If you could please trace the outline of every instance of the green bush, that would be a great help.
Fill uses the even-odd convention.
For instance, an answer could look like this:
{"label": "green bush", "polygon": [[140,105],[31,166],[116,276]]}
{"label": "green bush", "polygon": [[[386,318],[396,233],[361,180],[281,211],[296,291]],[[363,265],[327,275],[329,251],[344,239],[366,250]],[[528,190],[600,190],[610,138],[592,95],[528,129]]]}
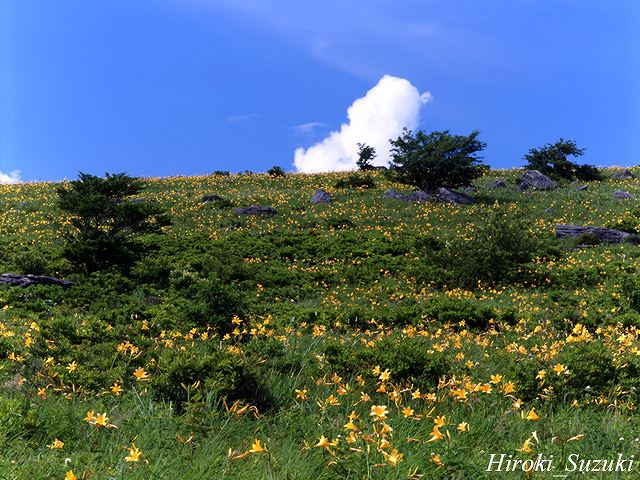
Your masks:
{"label": "green bush", "polygon": [[128,269],[143,252],[144,246],[140,239],[143,234],[161,233],[163,226],[169,225],[170,221],[164,213],[164,209],[157,204],[144,201],[130,200],[134,196],[140,194],[145,186],[143,181],[124,174],[107,174],[102,178],[80,172],[79,179],[69,183],[69,189],[64,186],[57,187],[58,207],[71,217],[71,227],[64,232],[66,243],[64,249],[65,256],[78,270],[88,273],[112,267]]}
{"label": "green bush", "polygon": [[360,344],[349,344],[336,341],[327,341],[322,349],[328,368],[343,375],[355,375],[362,374],[366,377],[372,377],[371,369],[375,366],[390,370],[394,382],[411,383],[418,387],[432,387],[436,385],[440,377],[449,373],[452,364],[447,354],[433,351],[427,342],[419,338],[404,338],[400,339],[389,337],[377,342],[374,347],[367,347]]}
{"label": "green bush", "polygon": [[285,177],[286,175],[286,171],[285,173],[284,169],[279,166],[272,166],[267,172],[268,175],[274,177]]}
{"label": "green bush", "polygon": [[[616,373],[612,353],[601,341],[592,341],[588,342],[573,342],[566,344],[554,360],[567,367],[570,373],[567,377],[559,376],[549,371],[549,379],[554,385],[556,391],[572,398],[581,398],[588,394],[598,394],[606,391],[615,384]],[[566,381],[566,385],[561,384]]]}
{"label": "green bush", "polygon": [[371,175],[367,175],[349,174],[346,178],[342,178],[337,181],[334,186],[337,189],[352,188],[356,189],[363,188],[375,188],[376,186],[375,181]]}
{"label": "green bush", "polygon": [[569,157],[578,157],[584,154],[584,149],[578,148],[574,141],[561,139],[552,144],[547,144],[539,149],[533,148],[523,157],[527,162],[525,168],[530,169],[537,170],[548,176],[560,179],[572,180],[577,179],[585,181],[602,180],[604,175],[595,167],[591,165],[579,165],[569,160]]}
{"label": "green bush", "polygon": [[456,238],[447,245],[441,255],[434,257],[431,261],[449,273],[447,280],[448,285],[466,288],[476,288],[478,284],[489,285],[503,284],[527,278],[526,266],[536,257],[545,253],[543,242],[530,233],[526,224],[516,219],[508,218],[504,213],[496,213],[478,228],[470,239]]}
{"label": "green bush", "polygon": [[213,343],[206,348],[201,350],[191,349],[184,351],[164,351],[158,360],[158,367],[151,380],[151,386],[154,396],[159,400],[172,401],[180,408],[200,391],[207,395],[213,395],[218,399],[224,399],[229,403],[238,400],[249,402],[258,407],[261,412],[275,407],[275,400],[261,381],[261,377],[252,363],[240,355],[217,349]]}

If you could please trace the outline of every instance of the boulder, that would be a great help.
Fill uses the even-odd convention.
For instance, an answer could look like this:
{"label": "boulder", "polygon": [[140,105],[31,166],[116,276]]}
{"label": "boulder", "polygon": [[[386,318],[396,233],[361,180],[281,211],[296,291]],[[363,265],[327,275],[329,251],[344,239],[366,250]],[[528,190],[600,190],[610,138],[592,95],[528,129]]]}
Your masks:
{"label": "boulder", "polygon": [[383,194],[382,198],[384,199],[388,199],[407,200],[408,195],[406,195],[394,189],[389,189]]}
{"label": "boulder", "polygon": [[589,188],[589,184],[585,184],[585,185],[580,186],[576,188],[576,191],[584,191],[588,189]]}
{"label": "boulder", "polygon": [[611,178],[617,180],[624,180],[628,179],[635,178],[635,176],[630,170],[626,169],[621,169],[623,170],[616,170],[611,174]]}
{"label": "boulder", "polygon": [[543,190],[547,190],[557,188],[557,182],[551,179],[537,170],[526,170],[518,182],[518,190],[523,191],[528,189]]}
{"label": "boulder", "polygon": [[634,195],[622,190],[615,190],[612,195],[616,198],[625,199],[633,199],[637,198]]}
{"label": "boulder", "polygon": [[18,285],[22,287],[27,287],[33,285],[53,285],[62,286],[64,289],[74,285],[74,282],[66,280],[58,279],[53,277],[25,274],[4,273],[0,275],[0,283],[4,283]]}
{"label": "boulder", "polygon": [[490,188],[495,189],[502,188],[506,188],[507,186],[506,182],[502,179],[496,179],[495,181],[491,183]]}
{"label": "boulder", "polygon": [[277,214],[277,210],[275,208],[268,206],[250,206],[248,207],[240,207],[235,210],[235,215],[273,215]]}
{"label": "boulder", "polygon": [[404,194],[393,189],[388,189],[382,197],[382,198],[387,199],[393,199],[411,202],[418,202],[422,203],[430,200],[431,196],[425,192],[421,190],[417,190],[410,194]]}
{"label": "boulder", "polygon": [[322,189],[319,189],[315,191],[310,200],[312,204],[324,203],[328,203],[332,202],[332,196],[326,191]]}
{"label": "boulder", "polygon": [[216,194],[211,194],[207,195],[204,195],[200,200],[204,203],[224,200],[224,198]]}
{"label": "boulder", "polygon": [[630,233],[619,230],[601,227],[569,225],[565,224],[560,224],[555,226],[555,236],[558,238],[575,238],[585,234],[594,236],[599,242],[606,243],[619,243],[630,242],[636,244],[640,243],[640,236],[634,235]]}
{"label": "boulder", "polygon": [[429,201],[431,198],[431,196],[425,192],[421,190],[417,190],[415,191],[409,195],[407,195],[405,200],[413,202],[418,202],[423,203]]}
{"label": "boulder", "polygon": [[437,191],[433,198],[437,202],[445,203],[462,204],[470,204],[474,202],[473,198],[465,194],[446,189],[441,187]]}
{"label": "boulder", "polygon": [[552,207],[547,207],[549,208],[545,209],[543,213],[550,215],[553,215],[555,213]]}

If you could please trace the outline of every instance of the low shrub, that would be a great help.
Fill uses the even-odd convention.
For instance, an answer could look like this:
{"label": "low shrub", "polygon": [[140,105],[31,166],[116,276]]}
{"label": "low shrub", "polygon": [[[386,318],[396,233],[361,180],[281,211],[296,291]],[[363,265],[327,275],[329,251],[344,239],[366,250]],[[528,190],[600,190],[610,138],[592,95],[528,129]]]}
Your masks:
{"label": "low shrub", "polygon": [[375,188],[376,186],[375,181],[371,175],[367,175],[349,174],[346,178],[342,178],[337,181],[334,185],[336,189],[352,188],[356,189],[361,188]]}

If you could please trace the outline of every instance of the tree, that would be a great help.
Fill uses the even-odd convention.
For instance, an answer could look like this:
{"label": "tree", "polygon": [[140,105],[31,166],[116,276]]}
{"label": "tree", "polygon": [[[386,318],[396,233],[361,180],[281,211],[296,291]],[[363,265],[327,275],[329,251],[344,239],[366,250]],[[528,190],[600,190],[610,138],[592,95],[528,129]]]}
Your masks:
{"label": "tree", "polygon": [[390,169],[390,174],[396,181],[415,186],[428,192],[433,192],[441,187],[452,188],[467,186],[475,179],[483,175],[487,168],[482,162],[482,158],[478,155],[487,145],[478,139],[479,131],[474,131],[469,136],[451,135],[448,130],[441,132],[437,131],[427,134],[420,130],[414,133],[405,128],[402,135],[395,140],[390,140],[392,147],[391,151],[392,159]]}
{"label": "tree", "polygon": [[377,155],[374,147],[368,145],[363,143],[358,143],[358,159],[356,163],[360,170],[370,170],[374,169],[372,162]]}
{"label": "tree", "polygon": [[548,176],[560,179],[572,180],[577,179],[588,181],[602,179],[602,175],[597,168],[591,165],[579,165],[569,160],[569,157],[578,157],[583,155],[586,149],[578,148],[574,141],[561,138],[553,144],[547,144],[539,149],[535,148],[531,148],[524,158],[527,162],[525,168],[534,170],[538,170]]}
{"label": "tree", "polygon": [[124,173],[107,174],[103,178],[80,172],[78,180],[70,181],[69,188],[62,186],[57,188],[59,208],[71,216],[70,229],[63,234],[66,241],[64,249],[65,257],[78,269],[87,273],[113,266],[125,268],[133,264],[143,251],[140,235],[151,233],[160,233],[162,227],[171,224],[162,207],[148,202],[129,199],[141,192],[146,184],[142,180],[128,176]]}
{"label": "tree", "polygon": [[278,166],[274,166],[268,170],[267,173],[269,176],[276,177],[285,177],[286,173],[282,167]]}

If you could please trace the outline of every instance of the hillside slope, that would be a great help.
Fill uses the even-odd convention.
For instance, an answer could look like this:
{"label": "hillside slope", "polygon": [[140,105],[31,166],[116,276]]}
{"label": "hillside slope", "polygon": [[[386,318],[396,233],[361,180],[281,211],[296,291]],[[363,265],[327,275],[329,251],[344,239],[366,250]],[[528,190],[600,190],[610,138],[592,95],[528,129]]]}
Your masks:
{"label": "hillside slope", "polygon": [[[583,192],[570,183],[551,191],[519,192],[515,187],[518,171],[495,171],[478,180],[475,205],[406,202],[381,197],[389,187],[409,193],[412,189],[388,182],[382,173],[372,173],[374,188],[336,188],[335,183],[349,174],[267,176],[260,175],[181,177],[150,180],[141,200],[163,205],[174,222],[161,237],[149,236],[147,254],[130,272],[110,271],[81,276],[61,255],[62,235],[69,222],[56,207],[55,184],[39,183],[0,186],[0,272],[44,274],[74,280],[74,288],[0,286],[0,413],[3,456],[0,473],[8,478],[92,478],[461,478],[514,478],[512,472],[486,472],[491,452],[525,460],[555,454],[555,470],[537,474],[542,479],[563,471],[567,451],[591,459],[638,453],[636,438],[640,430],[633,418],[640,383],[638,247],[630,244],[595,245],[592,238],[560,241],[552,239],[556,223],[640,229],[639,202],[612,196],[619,189],[640,196],[640,180],[593,181]],[[235,207],[270,205],[279,212],[272,216],[245,217],[234,214]],[[334,196],[331,204],[309,204],[310,196],[321,187]],[[506,180],[507,188],[489,188],[497,177]],[[202,202],[203,195],[222,196],[226,201]]]}

